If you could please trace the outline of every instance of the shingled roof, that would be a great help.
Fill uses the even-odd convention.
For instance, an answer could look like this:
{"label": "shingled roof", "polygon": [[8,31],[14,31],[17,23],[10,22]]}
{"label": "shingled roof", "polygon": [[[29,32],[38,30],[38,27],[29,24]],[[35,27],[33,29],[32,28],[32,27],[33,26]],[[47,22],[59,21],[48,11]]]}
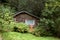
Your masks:
{"label": "shingled roof", "polygon": [[40,18],[26,11],[20,11],[22,12],[18,12],[13,16],[15,17],[19,15],[20,14],[24,14],[24,13],[34,17],[38,19]]}

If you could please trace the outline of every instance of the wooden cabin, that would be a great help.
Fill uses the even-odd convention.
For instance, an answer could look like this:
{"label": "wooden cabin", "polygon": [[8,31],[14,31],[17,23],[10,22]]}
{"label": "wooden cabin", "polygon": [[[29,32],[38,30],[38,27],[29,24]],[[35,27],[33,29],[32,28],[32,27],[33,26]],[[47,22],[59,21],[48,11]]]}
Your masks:
{"label": "wooden cabin", "polygon": [[28,25],[30,25],[37,26],[39,22],[39,18],[36,16],[30,13],[25,11],[21,11],[21,12],[16,13],[14,16],[15,21],[18,22],[22,22]]}

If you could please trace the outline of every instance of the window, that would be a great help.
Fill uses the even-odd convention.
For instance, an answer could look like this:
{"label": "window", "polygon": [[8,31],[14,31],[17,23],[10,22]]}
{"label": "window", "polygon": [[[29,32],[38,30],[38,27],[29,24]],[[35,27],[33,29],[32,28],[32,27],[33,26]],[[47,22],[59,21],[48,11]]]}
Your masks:
{"label": "window", "polygon": [[28,25],[34,25],[35,24],[35,20],[25,20],[25,23]]}

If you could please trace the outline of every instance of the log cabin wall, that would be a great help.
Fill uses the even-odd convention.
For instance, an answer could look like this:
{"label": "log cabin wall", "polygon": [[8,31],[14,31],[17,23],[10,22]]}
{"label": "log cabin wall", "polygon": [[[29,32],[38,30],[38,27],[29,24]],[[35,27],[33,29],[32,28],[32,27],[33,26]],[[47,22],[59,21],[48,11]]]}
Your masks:
{"label": "log cabin wall", "polygon": [[21,14],[20,14],[16,16],[15,17],[15,18],[17,22],[24,22],[25,24],[25,20],[35,20],[35,25],[34,25],[35,27],[38,23],[38,19],[30,15],[23,13]]}

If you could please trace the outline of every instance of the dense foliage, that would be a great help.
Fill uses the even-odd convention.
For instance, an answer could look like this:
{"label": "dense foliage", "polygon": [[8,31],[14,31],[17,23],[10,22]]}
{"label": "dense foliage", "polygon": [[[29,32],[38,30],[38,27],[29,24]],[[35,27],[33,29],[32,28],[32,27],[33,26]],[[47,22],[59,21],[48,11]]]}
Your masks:
{"label": "dense foliage", "polygon": [[[16,11],[28,11],[28,12],[31,12],[31,13],[40,17],[40,22],[37,28],[35,28],[36,31],[33,32],[33,34],[38,35],[38,36],[60,36],[60,31],[59,30],[60,30],[60,0],[45,0],[45,1],[41,1],[41,0],[0,0],[1,3],[5,3],[5,5],[7,4],[8,5],[11,6],[12,8],[15,8]],[[17,23],[16,23],[13,21],[13,14],[14,14],[13,11],[10,7],[7,6],[3,6],[3,5],[0,6],[0,26],[1,28],[0,29],[2,29],[6,31],[11,29],[10,28],[13,30],[12,28],[14,28],[15,26],[17,26],[17,27],[19,30],[18,31],[21,29],[18,26],[22,26],[23,28],[21,28],[22,30],[25,30],[25,27],[27,28],[27,26],[25,26],[25,24],[22,25],[22,24],[20,25],[19,23],[18,26],[16,25]],[[44,5],[45,4],[45,5]],[[42,10],[43,9],[43,10]],[[23,31],[22,32],[23,32]]]}
{"label": "dense foliage", "polygon": [[36,27],[37,30],[35,31],[37,32],[36,35],[39,34],[37,35],[45,36],[43,35],[48,36],[52,36],[52,35],[56,36],[60,36],[60,30],[59,32],[60,28],[60,2],[56,0],[52,1],[52,0],[48,1],[45,3],[45,7],[43,11],[42,9],[42,12],[40,20],[40,24],[37,29]]}
{"label": "dense foliage", "polygon": [[0,8],[0,30],[9,31],[7,30],[12,30],[12,29],[14,25],[13,18],[13,14],[14,14],[12,9],[11,8],[7,6],[1,5]]}
{"label": "dense foliage", "polygon": [[[10,5],[13,9],[14,7],[17,12],[20,11],[27,11],[33,14],[35,14],[35,15],[40,17],[41,10],[44,8],[44,2],[46,1],[42,0],[43,1],[39,0],[4,0],[6,1],[5,4]],[[2,2],[4,2],[3,0]],[[6,4],[6,2],[7,2],[7,3]]]}
{"label": "dense foliage", "polygon": [[17,26],[15,26],[13,31],[22,33],[26,33],[29,32],[29,26],[24,23],[16,23],[15,25]]}
{"label": "dense foliage", "polygon": [[[15,30],[21,32],[27,31],[26,32],[28,31],[28,26],[26,24],[22,23],[16,23],[13,18],[14,12],[12,8],[11,10],[11,8],[7,6],[1,5],[0,8],[0,30],[7,31],[14,31]],[[13,29],[16,28],[18,29]]]}

